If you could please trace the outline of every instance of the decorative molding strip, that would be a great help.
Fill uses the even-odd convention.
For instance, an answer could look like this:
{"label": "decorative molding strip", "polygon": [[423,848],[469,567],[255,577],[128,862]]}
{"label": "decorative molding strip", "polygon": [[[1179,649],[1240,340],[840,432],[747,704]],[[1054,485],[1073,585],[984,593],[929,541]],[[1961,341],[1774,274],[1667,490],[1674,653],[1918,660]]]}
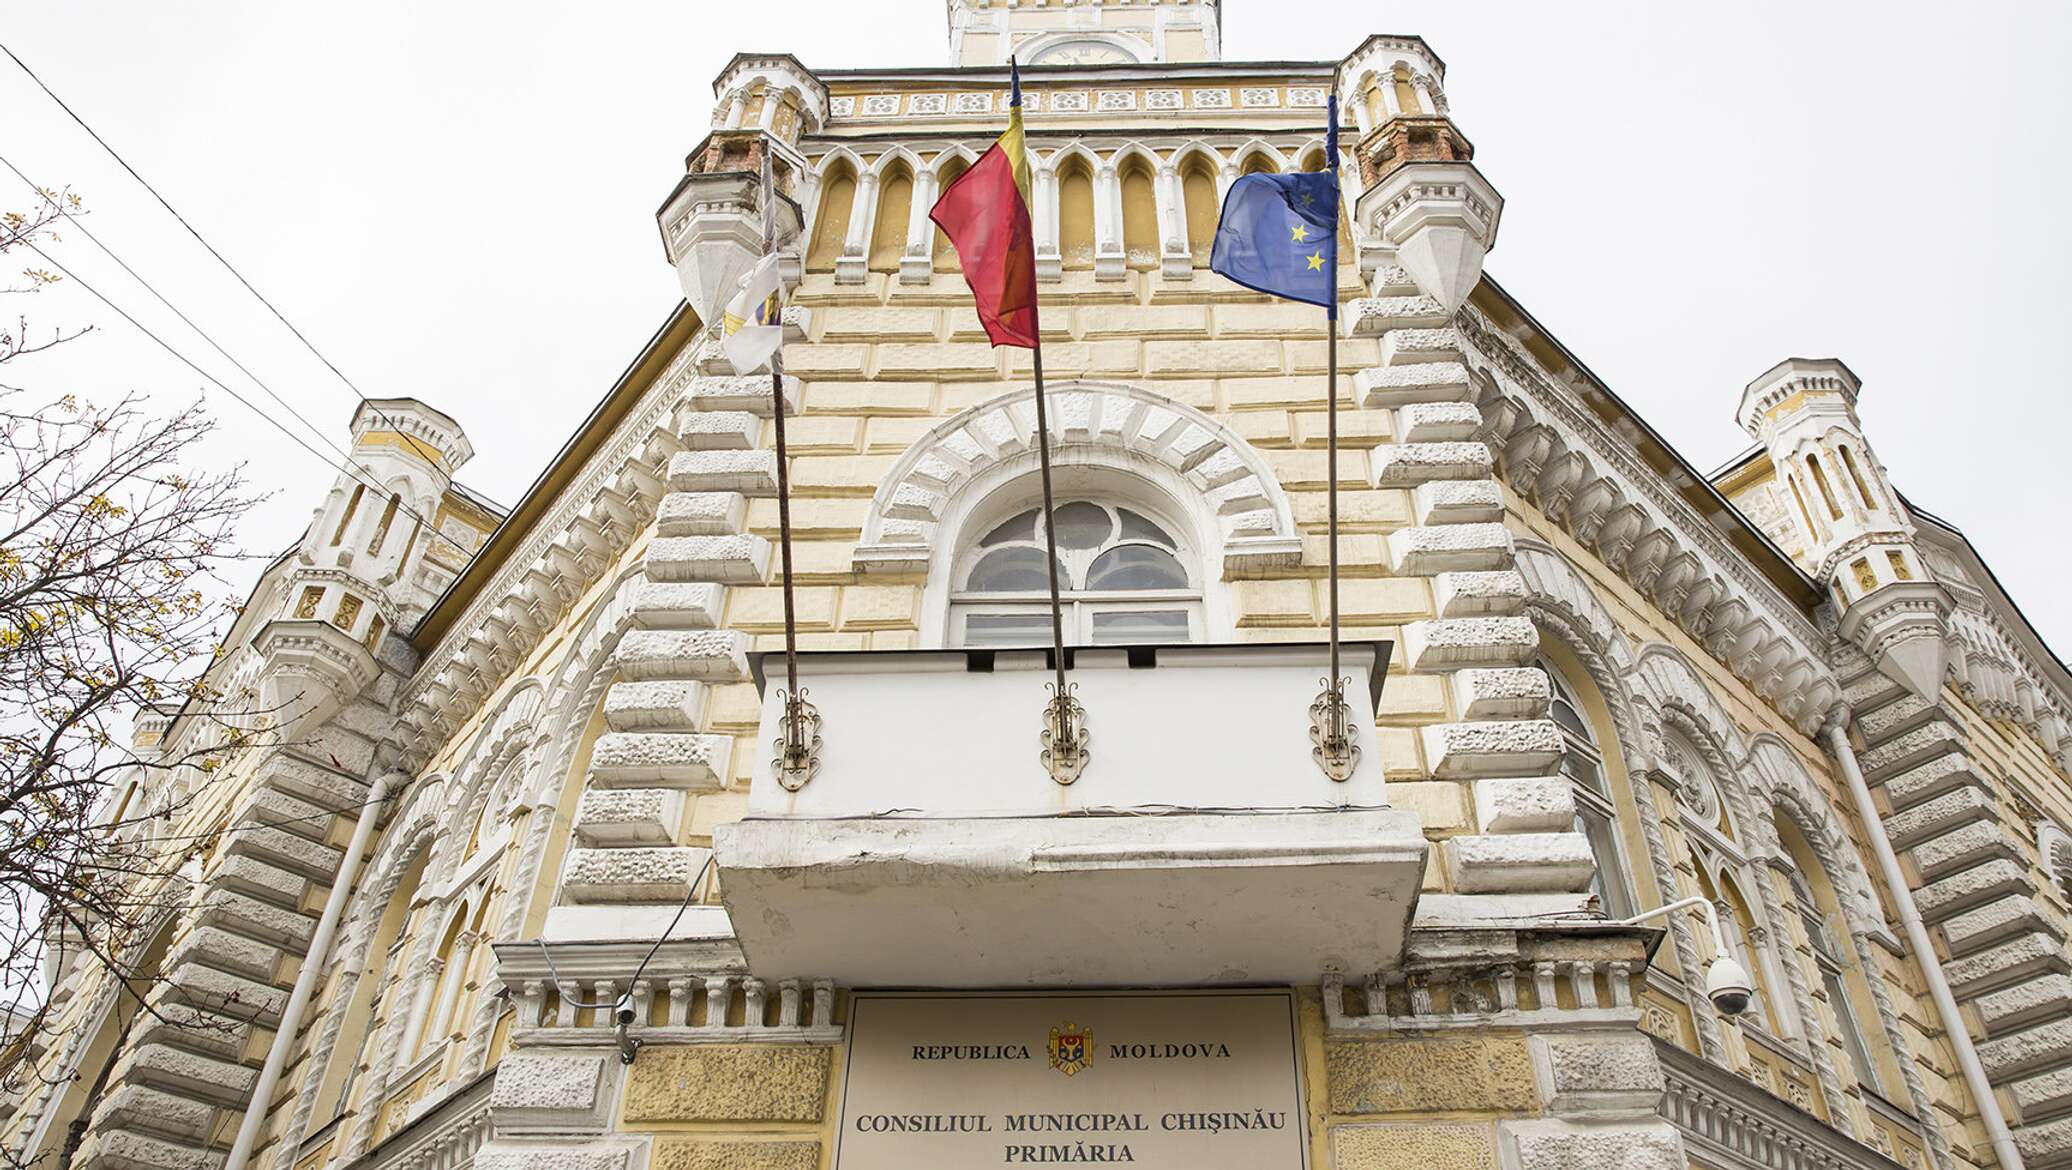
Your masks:
{"label": "decorative molding strip", "polygon": [[1821,1121],[1681,1048],[1658,1040],[1655,1046],[1668,1085],[1660,1111],[1682,1134],[1689,1149],[1709,1163],[1730,1170],[1919,1170],[1923,1162],[1909,1149],[1910,1161],[1903,1163],[1847,1138]]}

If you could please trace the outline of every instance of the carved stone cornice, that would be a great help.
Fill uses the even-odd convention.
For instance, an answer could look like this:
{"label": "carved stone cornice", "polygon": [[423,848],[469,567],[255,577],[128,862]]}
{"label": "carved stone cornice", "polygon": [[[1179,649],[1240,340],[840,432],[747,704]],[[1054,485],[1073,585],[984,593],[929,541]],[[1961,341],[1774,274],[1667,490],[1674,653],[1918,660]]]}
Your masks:
{"label": "carved stone cornice", "polygon": [[1829,639],[1645,461],[1635,447],[1561,386],[1471,304],[1456,315],[1469,367],[1483,376],[1484,436],[1497,456],[1499,472],[1510,484],[1675,620],[1714,656],[1809,734],[1841,691],[1828,657]]}

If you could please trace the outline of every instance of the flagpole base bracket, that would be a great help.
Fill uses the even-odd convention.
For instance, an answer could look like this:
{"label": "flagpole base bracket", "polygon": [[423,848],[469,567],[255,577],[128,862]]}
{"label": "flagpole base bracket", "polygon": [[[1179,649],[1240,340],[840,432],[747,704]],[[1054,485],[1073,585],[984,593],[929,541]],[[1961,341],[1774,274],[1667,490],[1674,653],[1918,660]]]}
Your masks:
{"label": "flagpole base bracket", "polygon": [[1360,754],[1353,732],[1350,707],[1345,698],[1345,680],[1322,679],[1324,687],[1309,709],[1313,761],[1335,783],[1349,780],[1357,766]]}
{"label": "flagpole base bracket", "polygon": [[1061,786],[1069,786],[1080,777],[1088,763],[1090,735],[1086,725],[1086,711],[1072,693],[1077,685],[1068,684],[1062,692],[1056,683],[1045,686],[1053,697],[1046,703],[1040,759],[1052,779]]}
{"label": "flagpole base bracket", "polygon": [[805,699],[806,690],[801,687],[796,697],[778,692],[785,712],[780,718],[780,733],[773,741],[774,754],[772,761],[773,774],[784,790],[798,792],[817,775],[823,741],[820,733],[822,721],[816,707]]}

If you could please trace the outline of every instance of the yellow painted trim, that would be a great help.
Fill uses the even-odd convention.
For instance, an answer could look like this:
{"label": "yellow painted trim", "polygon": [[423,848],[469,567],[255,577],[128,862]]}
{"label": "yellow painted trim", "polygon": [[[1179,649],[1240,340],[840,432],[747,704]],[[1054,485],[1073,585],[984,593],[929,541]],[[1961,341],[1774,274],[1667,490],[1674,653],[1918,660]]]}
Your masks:
{"label": "yellow painted trim", "polygon": [[360,437],[356,445],[394,447],[424,459],[444,471],[451,473],[444,455],[436,448],[420,439],[394,431],[369,431]]}

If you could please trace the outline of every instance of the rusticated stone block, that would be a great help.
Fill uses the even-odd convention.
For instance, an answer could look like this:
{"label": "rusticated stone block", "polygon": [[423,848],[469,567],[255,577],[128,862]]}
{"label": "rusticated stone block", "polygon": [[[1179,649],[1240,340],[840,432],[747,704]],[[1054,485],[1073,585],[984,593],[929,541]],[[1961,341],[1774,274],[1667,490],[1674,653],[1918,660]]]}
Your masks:
{"label": "rusticated stone block", "polygon": [[630,1069],[624,1096],[624,1116],[627,1121],[701,1121],[814,1122],[823,1118],[832,1051],[823,1047],[760,1045],[700,1045],[675,1047],[649,1046]]}
{"label": "rusticated stone block", "polygon": [[682,823],[686,800],[683,791],[662,788],[593,788],[584,793],[573,827],[577,837],[583,844],[593,846],[652,846],[672,844]]}
{"label": "rusticated stone block", "polygon": [[1565,776],[1481,779],[1474,783],[1474,796],[1479,826],[1484,833],[1507,834],[1562,831],[1574,825],[1575,807],[1571,784]]}
{"label": "rusticated stone block", "polygon": [[1391,366],[1446,362],[1459,363],[1464,347],[1463,339],[1456,329],[1447,327],[1430,329],[1403,328],[1391,330],[1382,337],[1380,352],[1381,364]]}
{"label": "rusticated stone block", "polygon": [[1969,757],[1962,752],[1950,751],[1898,771],[1882,782],[1894,810],[1904,809],[1964,785],[1982,784]]}
{"label": "rusticated stone block", "polygon": [[727,590],[725,585],[709,582],[675,582],[643,581],[634,585],[631,600],[634,621],[640,628],[654,630],[709,630],[718,627]]}
{"label": "rusticated stone block", "polygon": [[1982,905],[1949,918],[1941,925],[1952,955],[1963,955],[2006,940],[2016,935],[2033,932],[2058,936],[2060,932],[2056,924],[2046,917],[2033,899],[2025,895],[2011,895]]}
{"label": "rusticated stone block", "polygon": [[335,874],[343,851],[276,827],[248,828],[230,835],[224,849],[227,854],[253,857],[270,864],[315,878],[327,879]]}
{"label": "rusticated stone block", "polygon": [[1651,1116],[1665,1089],[1664,1076],[1651,1039],[1643,1033],[1630,1032],[1572,1036],[1550,1035],[1534,1037],[1532,1043],[1546,1070],[1545,1084],[1551,1088],[1549,1112],[1571,1116],[1585,1113],[1599,1117],[1623,1111],[1637,1117]]}
{"label": "rusticated stone block", "polygon": [[[1407,403],[1396,411],[1396,438],[1407,444],[1459,442],[1469,440],[1484,422],[1480,409],[1470,402]],[[1487,444],[1478,444],[1484,447],[1483,462],[1487,462]]]}
{"label": "rusticated stone block", "polygon": [[1369,485],[1376,487],[1407,487],[1438,480],[1486,479],[1493,474],[1493,460],[1487,444],[1476,442],[1406,442],[1379,445],[1370,451]]}
{"label": "rusticated stone block", "polygon": [[1457,890],[1464,893],[1551,892],[1582,891],[1595,873],[1595,859],[1585,838],[1577,832],[1541,832],[1451,837],[1444,843]]}
{"label": "rusticated stone block", "polygon": [[1499,717],[1537,718],[1547,714],[1551,698],[1551,682],[1546,672],[1536,667],[1482,668],[1460,670],[1453,675],[1454,689],[1465,717],[1472,719]]}
{"label": "rusticated stone block", "polygon": [[1341,328],[1347,336],[1358,337],[1379,336],[1396,329],[1430,330],[1445,326],[1451,319],[1444,306],[1432,298],[1420,295],[1358,298],[1343,307],[1345,325]]}
{"label": "rusticated stone block", "polygon": [[125,1129],[109,1128],[91,1133],[88,1142],[79,1152],[79,1163],[83,1170],[215,1170],[227,1161],[227,1153],[207,1146],[166,1139]]}
{"label": "rusticated stone block", "polygon": [[1913,894],[1917,907],[1926,921],[1935,922],[2003,895],[2026,892],[2030,887],[2029,875],[2018,863],[2001,858],[1961,871],[1923,886]]}
{"label": "rusticated stone block", "polygon": [[613,660],[623,678],[637,681],[660,680],[692,680],[711,683],[740,681],[747,678],[748,636],[732,630],[689,631],[685,630],[629,630],[614,651]]}
{"label": "rusticated stone block", "polygon": [[582,903],[612,903],[681,902],[704,871],[712,851],[695,847],[657,848],[573,849],[563,879],[563,895],[570,901]]}
{"label": "rusticated stone block", "polygon": [[2072,1018],[2061,1018],[2052,1022],[2020,1032],[1986,1041],[1977,1046],[1980,1060],[1995,1082],[2064,1063],[2072,1049]]}
{"label": "rusticated stone block", "polygon": [[1987,989],[2007,985],[2043,972],[2072,970],[2072,963],[2058,937],[2042,932],[2030,932],[1981,952],[1945,964],[1944,971],[1955,995],[1965,999]]}
{"label": "rusticated stone block", "polygon": [[[1989,1033],[1999,1033],[2047,1019],[2072,1017],[2072,976],[2061,974],[2047,974],[2042,976],[1978,998],[1975,1005]],[[2072,1052],[2067,1052],[2068,1062],[2072,1062]]]}
{"label": "rusticated stone block", "polygon": [[1530,1057],[1522,1036],[1492,1036],[1448,1038],[1326,1041],[1325,1054],[1330,1112],[1348,1114],[1381,1114],[1468,1111],[1529,1112],[1540,1107]]}
{"label": "rusticated stone block", "polygon": [[122,1128],[144,1129],[158,1134],[204,1140],[209,1134],[215,1113],[214,1107],[206,1102],[156,1089],[136,1083],[118,1086],[110,1093],[93,1119],[95,1130]]}
{"label": "rusticated stone block", "polygon": [[704,536],[659,537],[651,543],[645,557],[644,568],[649,578],[656,581],[697,581],[733,584],[764,582],[768,576],[770,545],[763,537],[750,535]]}
{"label": "rusticated stone block", "polygon": [[1411,670],[1427,671],[1461,667],[1500,666],[1521,666],[1531,661],[1540,648],[1537,630],[1529,619],[1522,617],[1481,617],[1477,618],[1451,618],[1407,623],[1404,628],[1406,664]]}
{"label": "rusticated stone block", "polygon": [[1402,528],[1388,535],[1387,546],[1394,572],[1400,576],[1429,576],[1440,572],[1464,570],[1479,571],[1497,570],[1510,567],[1516,556],[1511,534],[1501,523],[1480,523],[1425,525]]}
{"label": "rusticated stone block", "polygon": [[1559,726],[1548,720],[1460,722],[1430,725],[1421,729],[1426,761],[1434,777],[1514,776],[1542,772],[1560,760],[1565,746]]}
{"label": "rusticated stone block", "polygon": [[696,450],[754,448],[760,438],[762,419],[746,411],[694,411],[685,413],[679,423],[678,434],[687,449]]}
{"label": "rusticated stone block", "polygon": [[257,1080],[258,1070],[230,1061],[157,1044],[146,1044],[132,1049],[127,1059],[129,1073],[138,1082],[159,1087],[167,1091],[211,1101],[221,1105],[243,1107]]}
{"label": "rusticated stone block", "polygon": [[714,1140],[696,1138],[662,1138],[654,1147],[649,1164],[652,1170],[817,1170],[820,1164],[820,1143],[812,1141]]}
{"label": "rusticated stone block", "polygon": [[1400,1170],[1404,1167],[1420,1167],[1432,1170],[1496,1170],[1495,1129],[1491,1122],[1388,1122],[1333,1126],[1330,1132],[1334,1166],[1341,1170]]}
{"label": "rusticated stone block", "polygon": [[1912,857],[1923,878],[1930,881],[1995,858],[2013,859],[2019,855],[2016,847],[2001,827],[1993,822],[1978,822],[1923,841],[1911,850]]}
{"label": "rusticated stone block", "polygon": [[737,492],[669,492],[662,497],[657,509],[656,530],[662,536],[696,536],[729,535],[742,533],[746,520],[746,497]]}
{"label": "rusticated stone block", "polygon": [[2062,1165],[2067,1154],[2072,1154],[2072,1116],[2042,1123],[2024,1125],[2014,1131],[2015,1146],[2028,1166],[2041,1167],[2055,1164]]}
{"label": "rusticated stone block", "polygon": [[304,876],[250,856],[226,856],[212,878],[215,883],[232,890],[286,906],[298,906],[309,884]]}
{"label": "rusticated stone block", "polygon": [[1494,479],[1443,479],[1419,484],[1413,491],[1413,506],[1418,523],[1425,526],[1449,524],[1480,523],[1500,520],[1503,510],[1502,490]]}
{"label": "rusticated stone block", "polygon": [[[775,408],[770,374],[763,373],[750,375],[696,377],[691,380],[685,391],[686,402],[694,411],[741,410],[765,418],[774,417]],[[782,377],[782,389],[787,417],[797,412],[800,398],[801,382],[797,376],[787,374]]]}
{"label": "rusticated stone block", "polygon": [[1439,616],[1443,618],[1516,615],[1522,611],[1528,590],[1521,573],[1508,569],[1495,571],[1452,571],[1439,573],[1433,583],[1435,602]]}
{"label": "rusticated stone block", "polygon": [[1884,781],[1938,755],[1962,750],[1961,736],[1953,726],[1945,721],[1937,721],[1901,734],[1862,753],[1860,763],[1868,779],[1875,783]]}
{"label": "rusticated stone block", "polygon": [[538,1145],[497,1142],[478,1151],[472,1160],[472,1170],[625,1170],[630,1165],[633,1147],[598,1144],[575,1147]]}
{"label": "rusticated stone block", "polygon": [[197,916],[198,923],[219,925],[302,953],[306,951],[315,926],[314,920],[306,914],[219,887],[205,891]]}
{"label": "rusticated stone block", "polygon": [[2044,1116],[2063,1111],[2072,1104],[2072,1068],[2064,1068],[2016,1082],[2009,1088],[2021,1108],[2023,1116]]}
{"label": "rusticated stone block", "polygon": [[690,790],[715,790],[724,786],[733,742],[731,736],[666,732],[610,732],[599,738],[592,751],[589,773],[594,783],[617,785],[633,784],[665,786]]}
{"label": "rusticated stone block", "polygon": [[1677,1133],[1667,1122],[1639,1125],[1587,1125],[1551,1120],[1511,1121],[1500,1123],[1500,1141],[1509,1153],[1505,1164],[1520,1170],[1576,1170],[1593,1167],[1609,1170],[1687,1170],[1689,1164]]}
{"label": "rusticated stone block", "polygon": [[213,926],[201,925],[191,930],[181,938],[171,955],[171,963],[175,965],[191,960],[249,977],[270,981],[283,953],[277,946]]}
{"label": "rusticated stone block", "polygon": [[1885,819],[1886,830],[1895,847],[1907,848],[1926,838],[1942,834],[1980,821],[1997,821],[1998,814],[1991,799],[1980,789],[1967,785],[1916,805]]}
{"label": "rusticated stone block", "polygon": [[274,987],[269,981],[251,979],[191,962],[175,967],[169,979],[174,995],[195,1006],[252,1021],[271,1027],[276,1023],[288,997],[287,991]]}
{"label": "rusticated stone block", "polygon": [[604,718],[614,730],[653,730],[694,731],[698,726],[705,706],[706,686],[700,682],[684,680],[624,681],[612,686],[607,692],[604,704]]}

